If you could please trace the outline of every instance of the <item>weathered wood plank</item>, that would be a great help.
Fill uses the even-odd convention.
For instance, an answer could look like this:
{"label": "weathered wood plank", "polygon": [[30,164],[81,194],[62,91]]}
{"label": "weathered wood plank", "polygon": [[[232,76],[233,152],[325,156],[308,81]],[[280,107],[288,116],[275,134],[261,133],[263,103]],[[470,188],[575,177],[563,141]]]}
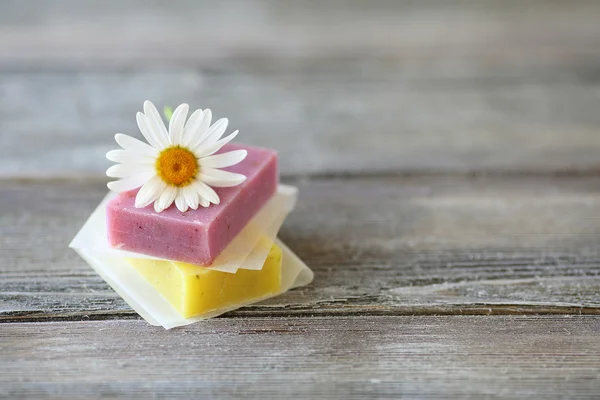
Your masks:
{"label": "weathered wood plank", "polygon": [[114,133],[123,132],[140,137],[134,117],[145,99],[152,99],[159,105],[186,102],[197,108],[212,107],[216,117],[229,116],[232,129],[240,129],[239,141],[276,148],[280,152],[283,175],[366,173],[377,171],[435,172],[496,171],[583,171],[599,169],[600,139],[600,84],[565,80],[538,82],[524,81],[454,85],[425,81],[406,81],[395,67],[366,76],[360,68],[349,68],[338,73],[323,70],[267,71],[241,68],[235,71],[165,70],[161,72],[67,73],[0,73],[0,177],[44,177],[101,176],[110,164],[103,155],[115,146]]}
{"label": "weathered wood plank", "polygon": [[4,0],[0,17],[0,62],[5,66],[87,65],[96,68],[100,65],[141,66],[152,65],[210,65],[215,59],[268,58],[274,59],[339,58],[371,59],[386,58],[398,61],[404,69],[416,74],[432,74],[448,76],[471,76],[475,74],[520,73],[524,70],[542,71],[574,66],[584,68],[600,61],[600,4],[594,1],[574,0],[563,2],[531,0],[525,5],[519,0],[502,1],[490,0],[451,1],[439,0],[423,2],[378,0],[369,2],[337,0],[305,2],[268,0],[210,2],[189,0],[164,2],[154,1],[92,1],[62,0],[41,3],[29,0]]}
{"label": "weathered wood plank", "polygon": [[151,327],[141,321],[109,321],[80,323],[0,324],[0,385],[5,396],[12,398],[118,398],[149,397],[188,398],[193,393],[194,397],[231,397],[278,398],[290,396],[340,398],[451,398],[468,399],[491,398],[514,399],[533,398],[556,399],[573,398],[594,399],[600,389],[600,317],[376,317],[215,319],[181,329],[169,331]]}
{"label": "weathered wood plank", "polygon": [[[237,311],[233,316],[254,315],[367,313],[406,314],[600,313],[600,251],[598,247],[600,199],[600,177],[469,177],[404,177],[345,179],[317,179],[300,182],[300,200],[297,209],[286,222],[280,236],[315,270],[316,278],[312,285],[256,306]],[[66,246],[106,191],[103,182],[66,181],[30,182],[2,181],[0,192],[3,207],[0,213],[0,320],[68,319],[133,317],[128,307]]]}

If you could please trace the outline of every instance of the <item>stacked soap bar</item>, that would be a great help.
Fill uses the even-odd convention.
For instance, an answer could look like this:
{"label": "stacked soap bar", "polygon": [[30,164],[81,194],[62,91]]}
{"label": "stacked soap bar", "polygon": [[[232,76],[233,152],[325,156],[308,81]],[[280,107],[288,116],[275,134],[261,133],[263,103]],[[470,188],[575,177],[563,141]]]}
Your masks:
{"label": "stacked soap bar", "polygon": [[108,202],[106,210],[108,242],[112,247],[140,254],[156,257],[161,259],[133,258],[127,260],[143,278],[185,318],[193,317],[216,310],[233,307],[276,294],[281,290],[281,249],[273,244],[261,270],[239,269],[234,273],[211,270],[211,264],[236,236],[275,194],[278,184],[277,153],[272,150],[248,146],[227,145],[220,152],[226,152],[238,149],[247,149],[248,155],[242,162],[226,169],[232,172],[243,174],[248,178],[240,185],[227,188],[214,188],[220,198],[220,204],[181,213],[174,205],[160,213],[155,212],[152,205],[139,209],[134,207],[136,191],[123,193]]}
{"label": "stacked soap bar", "polygon": [[107,204],[107,219],[108,239],[111,246],[121,249],[171,260],[185,262],[198,265],[210,265],[229,243],[274,194],[278,183],[278,171],[277,154],[273,150],[254,147],[228,144],[220,152],[242,149],[246,149],[249,153],[244,161],[226,169],[231,172],[243,174],[247,177],[246,181],[237,186],[226,188],[214,188],[221,200],[219,205],[180,212],[174,205],[160,213],[156,213],[151,205],[140,210],[134,206],[137,191],[128,192],[120,195]]}
{"label": "stacked soap bar", "polygon": [[191,317],[209,312],[221,308],[227,308],[239,303],[244,303],[261,299],[280,292],[281,280],[282,250],[274,243],[261,270],[239,270],[234,274],[204,268],[182,262],[133,258],[128,261],[185,319]]}

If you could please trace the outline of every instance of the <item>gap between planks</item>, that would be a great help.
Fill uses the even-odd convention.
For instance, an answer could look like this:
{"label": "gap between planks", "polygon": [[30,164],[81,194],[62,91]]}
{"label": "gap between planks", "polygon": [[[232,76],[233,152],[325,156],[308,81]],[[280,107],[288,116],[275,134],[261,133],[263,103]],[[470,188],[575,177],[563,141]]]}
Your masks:
{"label": "gap between planks", "polygon": [[[512,304],[477,304],[453,305],[449,304],[437,307],[428,306],[416,307],[357,306],[339,307],[339,302],[333,301],[336,305],[328,309],[328,304],[323,304],[323,308],[313,307],[304,308],[296,306],[277,308],[273,307],[247,306],[235,311],[229,312],[217,318],[233,319],[264,318],[362,317],[367,316],[407,317],[478,316],[484,317],[513,316],[600,316],[600,307],[564,306]],[[14,312],[0,314],[0,323],[31,323],[69,321],[73,322],[80,321],[142,320],[135,311],[119,311],[80,312],[69,314],[34,314]]]}
{"label": "gap between planks", "polygon": [[[511,170],[491,169],[457,170],[435,169],[376,170],[360,171],[329,171],[302,173],[282,173],[280,177],[281,181],[288,184],[303,182],[335,180],[354,180],[388,178],[402,179],[407,178],[466,178],[537,178],[589,178],[600,177],[600,164],[596,166],[590,166],[586,168],[576,168],[568,167],[552,169],[519,169]],[[70,182],[77,183],[102,183],[110,181],[109,177],[95,173],[74,173],[72,174],[59,174],[48,176],[44,176],[29,174],[14,174],[10,176],[0,176],[0,184],[7,183],[29,184],[34,185],[44,183],[59,182],[66,183]]]}

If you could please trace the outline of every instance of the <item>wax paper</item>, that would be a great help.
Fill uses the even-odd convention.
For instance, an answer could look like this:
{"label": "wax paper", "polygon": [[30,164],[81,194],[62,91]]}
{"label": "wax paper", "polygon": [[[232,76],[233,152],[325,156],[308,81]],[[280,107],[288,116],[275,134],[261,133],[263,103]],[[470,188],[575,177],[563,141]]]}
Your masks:
{"label": "wax paper", "polygon": [[75,250],[139,315],[152,325],[161,326],[167,329],[186,325],[217,316],[229,311],[279,295],[293,288],[309,284],[313,278],[313,272],[280,240],[276,238],[275,242],[282,250],[282,274],[281,289],[279,293],[261,298],[252,300],[209,312],[209,313],[190,318],[183,318],[171,304],[127,262],[126,257],[122,257],[109,253],[87,248],[76,248]]}

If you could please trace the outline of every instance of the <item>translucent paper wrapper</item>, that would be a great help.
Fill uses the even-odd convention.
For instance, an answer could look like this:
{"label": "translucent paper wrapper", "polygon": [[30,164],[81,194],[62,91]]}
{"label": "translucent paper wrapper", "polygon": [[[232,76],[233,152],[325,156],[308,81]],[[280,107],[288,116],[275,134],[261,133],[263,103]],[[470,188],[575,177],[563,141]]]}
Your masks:
{"label": "translucent paper wrapper", "polygon": [[192,323],[217,316],[229,311],[279,295],[293,288],[309,284],[313,278],[313,273],[288,247],[275,237],[288,213],[294,208],[298,189],[288,186],[280,185],[276,194],[232,241],[209,268],[233,274],[239,269],[261,270],[274,240],[282,251],[281,281],[280,292],[260,298],[256,298],[190,318],[184,318],[177,311],[153,286],[143,278],[126,259],[131,258],[160,259],[149,256],[117,249],[109,247],[106,235],[106,220],[105,205],[114,196],[110,193],[94,211],[70,245],[136,312],[152,325],[160,325],[167,329]]}

